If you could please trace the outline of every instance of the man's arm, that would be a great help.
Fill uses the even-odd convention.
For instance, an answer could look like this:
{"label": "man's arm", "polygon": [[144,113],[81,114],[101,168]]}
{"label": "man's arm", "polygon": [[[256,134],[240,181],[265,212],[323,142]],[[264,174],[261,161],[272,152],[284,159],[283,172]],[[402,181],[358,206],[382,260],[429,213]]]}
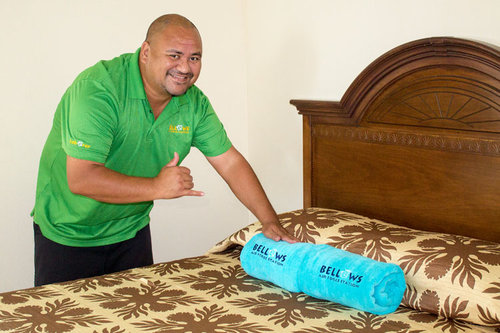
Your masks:
{"label": "man's arm", "polygon": [[77,159],[67,155],[67,178],[70,191],[75,194],[86,196],[99,201],[110,203],[128,203],[148,201],[159,199],[169,199],[184,196],[202,196],[203,192],[191,190],[194,186],[192,177],[188,168],[177,165],[179,157],[176,152],[173,159],[166,165],[162,169],[157,176],[152,178],[128,176],[105,167],[104,164],[86,160]]}
{"label": "man's arm", "polygon": [[228,151],[218,156],[206,158],[227,183],[236,196],[257,218],[262,223],[264,236],[276,240],[284,240],[290,242],[297,242],[296,238],[288,233],[281,225],[277,216],[253,170],[245,158],[232,146]]}

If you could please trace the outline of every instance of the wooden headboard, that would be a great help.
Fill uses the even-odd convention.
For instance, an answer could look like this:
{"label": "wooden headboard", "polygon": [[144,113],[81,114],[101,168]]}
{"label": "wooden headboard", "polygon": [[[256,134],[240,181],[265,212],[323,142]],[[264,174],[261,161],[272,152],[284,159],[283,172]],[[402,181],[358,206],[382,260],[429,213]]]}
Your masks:
{"label": "wooden headboard", "polygon": [[500,242],[500,48],[473,41],[446,37],[438,37],[419,40],[404,44],[382,55],[365,69],[354,81],[339,102],[300,100],[291,100],[303,118],[304,206],[332,208],[356,213],[396,224],[418,229],[464,235],[482,239]]}

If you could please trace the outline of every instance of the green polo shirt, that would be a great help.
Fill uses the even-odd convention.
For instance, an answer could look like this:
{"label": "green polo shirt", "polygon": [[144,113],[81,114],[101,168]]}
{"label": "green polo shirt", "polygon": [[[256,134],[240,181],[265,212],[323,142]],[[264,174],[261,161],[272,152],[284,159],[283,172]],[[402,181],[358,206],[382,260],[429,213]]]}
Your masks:
{"label": "green polo shirt", "polygon": [[153,201],[128,204],[112,204],[97,201],[87,197],[71,193],[68,187],[66,172],[66,156],[103,163],[108,168],[129,176],[153,177],[178,153],[182,162],[193,146],[197,148],[206,156],[217,156],[227,151],[232,146],[223,127],[206,96],[195,86],[190,87],[184,95],[174,96],[159,117],[155,120],[145,93],[138,64],[139,50],[133,54],[126,54],[108,61],[102,61],[82,72],[64,94],[54,116],[53,126],[42,152],[38,176],[35,205],[32,215],[46,237],[56,242],[70,246],[100,246],[120,242],[134,237],[136,232],[148,224]]}

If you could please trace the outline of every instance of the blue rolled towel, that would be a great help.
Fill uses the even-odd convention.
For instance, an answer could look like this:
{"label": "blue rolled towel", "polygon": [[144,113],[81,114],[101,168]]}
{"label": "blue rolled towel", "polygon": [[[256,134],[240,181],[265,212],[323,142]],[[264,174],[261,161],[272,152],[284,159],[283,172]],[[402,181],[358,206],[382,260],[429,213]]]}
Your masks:
{"label": "blue rolled towel", "polygon": [[303,292],[314,297],[328,300],[361,310],[380,315],[387,314],[395,311],[401,302],[406,286],[403,271],[399,266],[391,263],[384,263],[323,244],[319,245],[304,243],[291,244],[284,241],[277,242],[265,237],[262,233],[256,235],[244,246],[240,256],[241,264],[246,273],[254,277],[268,281],[292,292]]}

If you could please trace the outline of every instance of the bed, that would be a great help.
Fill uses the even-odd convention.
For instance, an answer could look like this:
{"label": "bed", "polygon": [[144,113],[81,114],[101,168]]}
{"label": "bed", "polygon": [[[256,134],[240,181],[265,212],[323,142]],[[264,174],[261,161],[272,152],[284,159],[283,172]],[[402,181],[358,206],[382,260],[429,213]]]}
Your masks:
{"label": "bed", "polygon": [[500,332],[500,52],[498,47],[474,41],[441,37],[418,40],[399,46],[379,57],[356,78],[339,102],[291,100],[303,118],[303,153],[304,207],[279,215],[282,225],[304,242],[327,244],[381,261],[396,263],[405,271],[407,287],[401,306],[392,314],[378,316],[300,293],[291,293],[268,282],[252,278],[243,271],[238,258],[243,245],[261,229],[259,222],[249,225],[222,240],[202,256],[182,259],[107,275],[0,294],[0,332],[229,332],[233,333],[274,332]]}

